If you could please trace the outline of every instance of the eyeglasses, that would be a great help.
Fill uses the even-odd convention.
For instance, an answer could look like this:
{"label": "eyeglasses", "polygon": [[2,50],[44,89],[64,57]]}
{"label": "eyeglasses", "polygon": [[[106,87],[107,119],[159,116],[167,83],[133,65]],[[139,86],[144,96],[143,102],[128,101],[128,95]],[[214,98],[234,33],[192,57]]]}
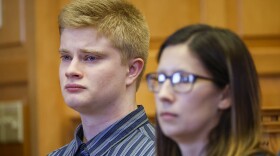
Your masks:
{"label": "eyeglasses", "polygon": [[180,72],[175,72],[171,75],[169,76],[163,73],[150,73],[146,75],[146,80],[150,91],[155,92],[153,93],[158,93],[160,90],[165,81],[169,79],[171,83],[174,90],[175,91],[180,93],[185,92],[189,92],[192,88],[197,79],[201,79],[213,81],[213,79],[211,78],[206,77],[197,75],[191,73],[179,71]]}

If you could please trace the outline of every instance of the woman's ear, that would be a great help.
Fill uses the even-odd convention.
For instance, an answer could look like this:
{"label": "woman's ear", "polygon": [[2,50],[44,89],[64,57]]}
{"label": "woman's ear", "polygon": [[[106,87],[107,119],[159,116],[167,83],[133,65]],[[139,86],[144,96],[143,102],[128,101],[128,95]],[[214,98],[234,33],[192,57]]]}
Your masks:
{"label": "woman's ear", "polygon": [[143,59],[139,58],[137,58],[130,60],[128,63],[128,70],[126,84],[129,85],[133,83],[138,77],[142,71],[144,66],[144,62]]}
{"label": "woman's ear", "polygon": [[222,93],[220,101],[218,105],[218,108],[222,110],[224,110],[230,107],[231,107],[232,101],[230,91],[231,93],[229,85],[226,85],[222,91],[221,93]]}

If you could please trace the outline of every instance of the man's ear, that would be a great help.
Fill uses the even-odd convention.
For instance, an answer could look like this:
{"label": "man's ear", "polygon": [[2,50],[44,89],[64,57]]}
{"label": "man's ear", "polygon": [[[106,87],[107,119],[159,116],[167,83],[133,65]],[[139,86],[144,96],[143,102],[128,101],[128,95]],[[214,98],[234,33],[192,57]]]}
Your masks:
{"label": "man's ear", "polygon": [[229,85],[226,85],[222,91],[222,93],[220,101],[218,105],[218,108],[222,110],[224,110],[230,107],[231,107],[232,101],[230,91],[231,93]]}
{"label": "man's ear", "polygon": [[138,77],[142,71],[144,66],[144,62],[143,59],[139,58],[137,58],[130,60],[128,63],[128,70],[127,74],[126,83],[128,85],[132,84]]}

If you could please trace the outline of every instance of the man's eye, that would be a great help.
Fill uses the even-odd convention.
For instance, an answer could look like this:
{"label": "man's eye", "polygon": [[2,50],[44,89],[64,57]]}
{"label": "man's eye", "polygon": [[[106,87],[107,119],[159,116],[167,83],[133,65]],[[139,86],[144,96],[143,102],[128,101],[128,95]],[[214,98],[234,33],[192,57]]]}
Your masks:
{"label": "man's eye", "polygon": [[68,55],[63,55],[59,58],[63,61],[71,61],[72,59],[72,57]]}
{"label": "man's eye", "polygon": [[88,62],[92,62],[96,60],[98,58],[94,56],[86,56],[84,60],[84,61]]}

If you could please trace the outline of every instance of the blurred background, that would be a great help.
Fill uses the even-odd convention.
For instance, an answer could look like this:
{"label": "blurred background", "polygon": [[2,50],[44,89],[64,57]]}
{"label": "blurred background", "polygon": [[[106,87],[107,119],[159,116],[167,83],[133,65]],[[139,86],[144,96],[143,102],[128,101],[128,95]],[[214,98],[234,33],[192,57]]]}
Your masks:
{"label": "blurred background", "polygon": [[[67,107],[64,102],[60,92],[58,73],[59,57],[58,53],[59,39],[57,17],[60,10],[70,0],[0,0],[0,156],[42,156],[67,143],[72,139],[75,127],[80,122],[78,114]],[[160,45],[166,37],[179,28],[189,24],[200,23],[205,23],[216,26],[228,28],[240,35],[249,48],[256,64],[261,84],[262,96],[262,108],[263,146],[275,152],[280,151],[280,0],[156,0],[129,0],[145,15],[150,28],[151,38],[150,51],[146,73],[156,70],[156,56]],[[149,92],[143,79],[140,89],[137,94],[137,102],[144,105],[150,119],[154,119],[155,109],[153,95]]]}

